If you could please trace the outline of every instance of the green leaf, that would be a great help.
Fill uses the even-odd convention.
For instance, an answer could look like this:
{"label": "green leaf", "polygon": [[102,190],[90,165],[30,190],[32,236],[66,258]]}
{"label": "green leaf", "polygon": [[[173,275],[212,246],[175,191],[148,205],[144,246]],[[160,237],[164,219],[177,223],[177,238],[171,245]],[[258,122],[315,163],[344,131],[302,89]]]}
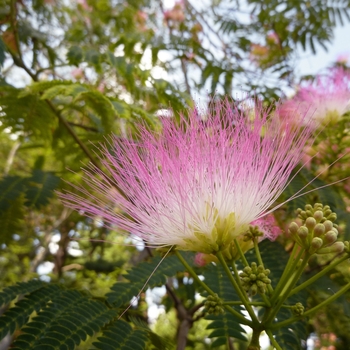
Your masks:
{"label": "green leaf", "polygon": [[[221,315],[207,315],[205,319],[213,321],[208,325],[207,329],[212,329],[213,331],[209,334],[209,338],[218,338],[213,342],[212,347],[226,344],[228,337],[232,337],[244,341],[248,340],[245,336],[245,331],[241,326],[237,318],[229,312],[226,312]],[[203,274],[205,283],[216,293],[225,301],[238,301],[239,299],[231,283],[227,277],[221,265],[213,266],[215,265],[209,264],[204,270]],[[236,311],[240,311],[243,309],[239,306],[235,306]],[[203,296],[207,296],[207,292],[202,291]]]}
{"label": "green leaf", "polygon": [[0,130],[10,127],[12,133],[26,134],[26,137],[36,138],[41,141],[51,141],[52,137],[52,131],[57,127],[58,123],[57,117],[51,110],[46,102],[40,100],[39,96],[33,95],[31,91],[27,89],[23,90],[5,86],[0,86],[0,105],[2,112],[0,116],[1,125]]}
{"label": "green leaf", "polygon": [[28,180],[28,187],[26,191],[26,200],[25,205],[30,206],[34,206],[38,208],[47,204],[48,204],[54,193],[54,191],[57,187],[60,181],[59,177],[50,172],[46,172],[38,169],[34,169],[32,176]]}
{"label": "green leaf", "polygon": [[59,292],[59,288],[53,284],[49,286],[44,286],[41,288],[34,291],[21,300],[16,303],[15,306],[7,310],[0,318],[0,339],[4,338],[8,333],[13,334],[17,327],[20,328],[26,323],[30,315],[35,311],[39,310]]}
{"label": "green leaf", "polygon": [[67,59],[69,63],[70,64],[78,66],[81,61],[82,63],[83,56],[83,52],[81,48],[77,46],[71,46],[67,53]]}
{"label": "green leaf", "polygon": [[0,182],[0,213],[7,210],[12,204],[24,191],[26,187],[28,179],[23,177],[17,176],[5,176]]}
{"label": "green leaf", "polygon": [[112,326],[108,327],[106,331],[104,331],[103,336],[98,338],[99,342],[94,342],[93,344],[97,349],[104,350],[145,350],[148,336],[146,330],[142,329],[133,329],[129,324],[121,320],[117,320]]}
{"label": "green leaf", "polygon": [[85,54],[85,60],[89,63],[93,64],[94,65],[98,65],[100,62],[100,54],[97,50],[91,49],[92,50],[88,50]]}
{"label": "green leaf", "polygon": [[15,299],[16,299],[16,297],[22,294],[28,294],[32,292],[41,288],[47,284],[43,282],[38,280],[32,280],[28,282],[19,282],[15,285],[8,287],[4,289],[0,292],[0,307],[10,302]]}
{"label": "green leaf", "polygon": [[[136,296],[142,289],[148,277],[152,276],[145,288],[152,288],[164,284],[166,281],[166,276],[174,276],[177,272],[184,271],[184,267],[183,266],[176,256],[171,256],[164,259],[163,262],[159,265],[161,258],[159,257],[152,258],[151,262],[144,262],[133,268],[124,276],[131,283],[125,282],[115,284],[111,287],[111,291],[106,295],[108,302],[112,304],[116,307],[118,307],[131,300],[133,296]],[[188,253],[188,254],[181,253],[188,260],[193,260],[193,255]]]}

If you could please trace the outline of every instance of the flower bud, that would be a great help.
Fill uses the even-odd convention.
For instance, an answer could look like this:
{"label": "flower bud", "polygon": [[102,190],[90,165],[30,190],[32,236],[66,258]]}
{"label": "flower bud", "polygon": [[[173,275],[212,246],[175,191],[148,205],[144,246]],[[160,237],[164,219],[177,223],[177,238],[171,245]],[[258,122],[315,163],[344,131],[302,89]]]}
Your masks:
{"label": "flower bud", "polygon": [[331,214],[332,214],[332,211],[329,206],[325,206],[324,211],[324,216],[327,217]]}
{"label": "flower bud", "polygon": [[293,313],[297,316],[302,316],[304,312],[304,306],[299,302],[295,304],[292,308]]}
{"label": "flower bud", "polygon": [[303,240],[305,240],[307,237],[309,233],[308,229],[306,228],[308,227],[302,226],[298,229],[297,233],[299,237]]}
{"label": "flower bud", "polygon": [[288,229],[290,233],[294,235],[295,234],[296,234],[299,228],[298,224],[296,222],[292,222],[289,226],[290,227]]}
{"label": "flower bud", "polygon": [[337,217],[336,213],[332,212],[334,213],[331,213],[331,214],[327,216],[327,219],[333,222],[337,219]]}
{"label": "flower bud", "polygon": [[257,277],[255,274],[251,274],[250,276],[250,280],[253,281],[254,281],[258,278]]}
{"label": "flower bud", "polygon": [[309,251],[310,254],[313,254],[322,247],[323,243],[323,240],[319,237],[314,237],[311,242],[311,243]]}
{"label": "flower bud", "polygon": [[323,225],[325,226],[326,233],[327,232],[333,229],[333,225],[332,221],[328,220],[327,219],[324,223],[323,221]]}
{"label": "flower bud", "polygon": [[252,296],[255,296],[256,295],[258,291],[258,287],[257,284],[253,284],[250,289]]}
{"label": "flower bud", "polygon": [[310,230],[308,231],[312,231],[313,230],[317,223],[315,219],[316,218],[310,217],[308,217],[305,221],[305,226]]}
{"label": "flower bud", "polygon": [[323,212],[320,210],[318,210],[314,212],[313,217],[317,220],[315,221],[320,222],[323,218]]}
{"label": "flower bud", "polygon": [[344,243],[340,241],[338,241],[331,245],[332,246],[324,247],[322,248],[317,251],[318,254],[325,254],[334,253],[338,254],[343,252],[344,250]]}
{"label": "flower bud", "polygon": [[322,236],[325,232],[325,227],[324,225],[319,223],[319,224],[316,225],[314,229],[314,232],[315,236],[319,236],[318,237]]}
{"label": "flower bud", "polygon": [[330,245],[334,243],[337,239],[337,235],[338,236],[336,232],[332,231],[328,231],[325,235],[323,239],[323,240],[325,244],[326,245]]}
{"label": "flower bud", "polygon": [[313,216],[313,212],[310,210],[306,210],[305,212],[307,217],[312,217]]}

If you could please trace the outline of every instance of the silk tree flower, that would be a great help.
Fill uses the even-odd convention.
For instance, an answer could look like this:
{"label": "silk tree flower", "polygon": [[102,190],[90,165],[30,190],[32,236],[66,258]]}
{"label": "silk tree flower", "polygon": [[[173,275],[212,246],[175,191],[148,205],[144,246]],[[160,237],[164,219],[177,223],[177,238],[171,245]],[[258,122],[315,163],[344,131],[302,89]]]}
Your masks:
{"label": "silk tree flower", "polygon": [[175,118],[161,118],[162,131],[157,133],[150,131],[143,125],[139,125],[139,134],[136,140],[113,136],[109,144],[102,146],[101,162],[107,171],[102,170],[91,164],[85,171],[83,178],[92,190],[77,186],[78,193],[59,194],[65,204],[92,217],[99,217],[105,225],[112,228],[117,227],[142,239],[148,246],[157,247],[174,246],[179,249],[212,254],[229,248],[235,238],[244,235],[250,225],[273,211],[271,207],[286,187],[291,172],[301,158],[304,146],[313,131],[307,126],[298,130],[292,125],[284,124],[282,129],[279,118],[270,118],[268,111],[258,105],[253,114],[226,101],[213,103],[205,118],[201,117],[196,109],[190,111],[188,119],[182,115],[177,123]]}
{"label": "silk tree flower", "polygon": [[310,119],[317,121],[316,126],[320,123],[327,125],[337,122],[343,114],[350,110],[350,73],[345,71],[343,68],[338,67],[330,70],[328,75],[324,76],[318,76],[315,82],[301,86],[299,90],[294,98],[284,103],[281,110],[281,115],[289,118],[296,118],[296,124],[303,120],[307,123]]}

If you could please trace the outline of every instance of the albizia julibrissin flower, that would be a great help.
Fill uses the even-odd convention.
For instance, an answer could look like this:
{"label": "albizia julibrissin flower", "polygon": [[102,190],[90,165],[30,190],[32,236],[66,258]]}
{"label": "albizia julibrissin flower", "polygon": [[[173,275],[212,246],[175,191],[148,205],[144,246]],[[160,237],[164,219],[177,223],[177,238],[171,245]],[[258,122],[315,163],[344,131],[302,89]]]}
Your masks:
{"label": "albizia julibrissin flower", "polygon": [[295,125],[283,124],[283,130],[279,124],[279,118],[269,119],[268,112],[257,106],[252,113],[240,110],[227,101],[214,103],[204,119],[200,117],[196,109],[191,111],[188,118],[181,116],[178,124],[174,118],[162,118],[162,132],[155,133],[140,125],[137,140],[121,138],[114,136],[108,145],[103,146],[101,161],[107,171],[105,172],[90,164],[84,175],[85,182],[91,187],[91,191],[80,187],[76,187],[81,194],[67,193],[60,195],[66,205],[77,210],[83,210],[87,215],[101,218],[104,224],[110,227],[117,227],[135,235],[144,241],[147,245],[155,247],[175,246],[179,249],[188,250],[211,254],[224,250],[232,243],[234,238],[243,235],[248,229],[250,224],[270,213],[270,208],[285,188],[292,170],[301,158],[303,148],[312,131],[307,126],[296,131]]}
{"label": "albizia julibrissin flower", "polygon": [[326,125],[337,122],[344,113],[350,110],[350,73],[346,71],[342,68],[338,67],[330,70],[326,76],[318,76],[314,82],[306,84],[300,87],[295,97],[283,104],[281,108],[281,116],[297,119],[296,122],[300,122],[301,119],[307,122],[311,119],[322,123]]}

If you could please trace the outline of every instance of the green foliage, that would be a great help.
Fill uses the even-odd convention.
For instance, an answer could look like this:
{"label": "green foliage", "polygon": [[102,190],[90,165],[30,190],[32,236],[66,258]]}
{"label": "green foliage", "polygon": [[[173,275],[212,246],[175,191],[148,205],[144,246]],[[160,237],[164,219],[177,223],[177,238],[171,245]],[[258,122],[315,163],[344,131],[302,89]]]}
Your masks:
{"label": "green foliage", "polygon": [[[272,286],[276,286],[281,277],[288,260],[289,256],[282,246],[277,242],[272,242],[266,239],[259,244],[259,248],[265,268],[269,269],[271,272],[269,276]],[[288,326],[275,330],[274,333],[277,342],[283,349],[290,350],[295,350],[300,349],[302,342],[306,341],[308,336],[307,327],[307,321],[301,318],[301,320],[294,323],[292,327]],[[293,295],[286,300],[286,304],[292,306],[299,302],[306,308],[307,302],[307,294],[304,290],[298,293]],[[294,316],[291,309],[282,307],[276,316],[279,323]],[[257,261],[253,250],[247,253],[247,260],[250,262]],[[260,310],[261,317],[264,310]]]}
{"label": "green foliage", "polygon": [[[144,349],[149,336],[152,332],[144,326],[134,330],[127,322],[120,320],[116,320],[116,310],[108,308],[105,304],[75,290],[66,290],[56,285],[52,285],[34,280],[26,283],[21,283],[6,289],[0,294],[0,301],[3,306],[20,295],[21,296],[14,306],[10,307],[0,318],[1,331],[0,340],[8,333],[13,334],[17,328],[21,328],[21,334],[15,339],[12,348],[17,349],[73,349],[88,338],[103,331],[101,335],[94,344],[97,349]],[[160,341],[154,334],[153,341]]]}
{"label": "green foliage", "polygon": [[[124,277],[129,281],[122,283],[118,282],[111,287],[111,292],[106,295],[108,302],[114,306],[119,307],[127,302],[130,302],[132,296],[136,296],[141,291],[143,287],[150,288],[164,284],[166,280],[166,276],[172,276],[184,270],[183,266],[176,256],[173,255],[163,260],[159,266],[159,264],[162,258],[158,257],[152,258],[151,262],[145,262],[130,270]],[[192,254],[182,254],[188,260],[192,259]],[[151,278],[147,281],[148,277]]]}
{"label": "green foliage", "polygon": [[[235,338],[244,341],[248,340],[245,336],[245,331],[241,326],[239,320],[233,315],[226,311],[223,315],[207,315],[204,319],[212,321],[206,328],[212,330],[208,336],[211,338],[218,338],[211,344],[212,348],[225,344],[226,344],[228,337]],[[225,301],[237,301],[239,299],[224,271],[222,267],[210,264],[205,269],[203,275],[206,284]],[[238,311],[242,310],[241,307],[234,307]],[[208,295],[205,291],[203,294]]]}
{"label": "green foliage", "polygon": [[5,176],[0,182],[0,217],[1,237],[0,242],[8,242],[14,233],[20,233],[23,224],[23,220],[25,216],[24,207],[31,208],[40,208],[48,204],[53,195],[60,181],[60,180],[56,175],[50,172],[46,172],[38,169],[34,169],[31,176],[27,177],[15,176]]}
{"label": "green foliage", "polygon": [[134,329],[127,323],[121,320],[119,320],[111,326],[107,328],[104,332],[103,337],[98,338],[99,342],[94,344],[97,349],[104,350],[141,350],[146,349],[147,333],[144,329]]}
{"label": "green foliage", "polygon": [[52,138],[52,131],[57,125],[57,118],[49,107],[45,101],[40,100],[39,96],[33,95],[22,96],[22,90],[7,86],[0,86],[0,105],[2,113],[0,117],[1,124],[0,129],[1,131],[6,128],[10,128],[12,133],[17,133],[26,137],[32,137],[41,141],[50,141]]}

